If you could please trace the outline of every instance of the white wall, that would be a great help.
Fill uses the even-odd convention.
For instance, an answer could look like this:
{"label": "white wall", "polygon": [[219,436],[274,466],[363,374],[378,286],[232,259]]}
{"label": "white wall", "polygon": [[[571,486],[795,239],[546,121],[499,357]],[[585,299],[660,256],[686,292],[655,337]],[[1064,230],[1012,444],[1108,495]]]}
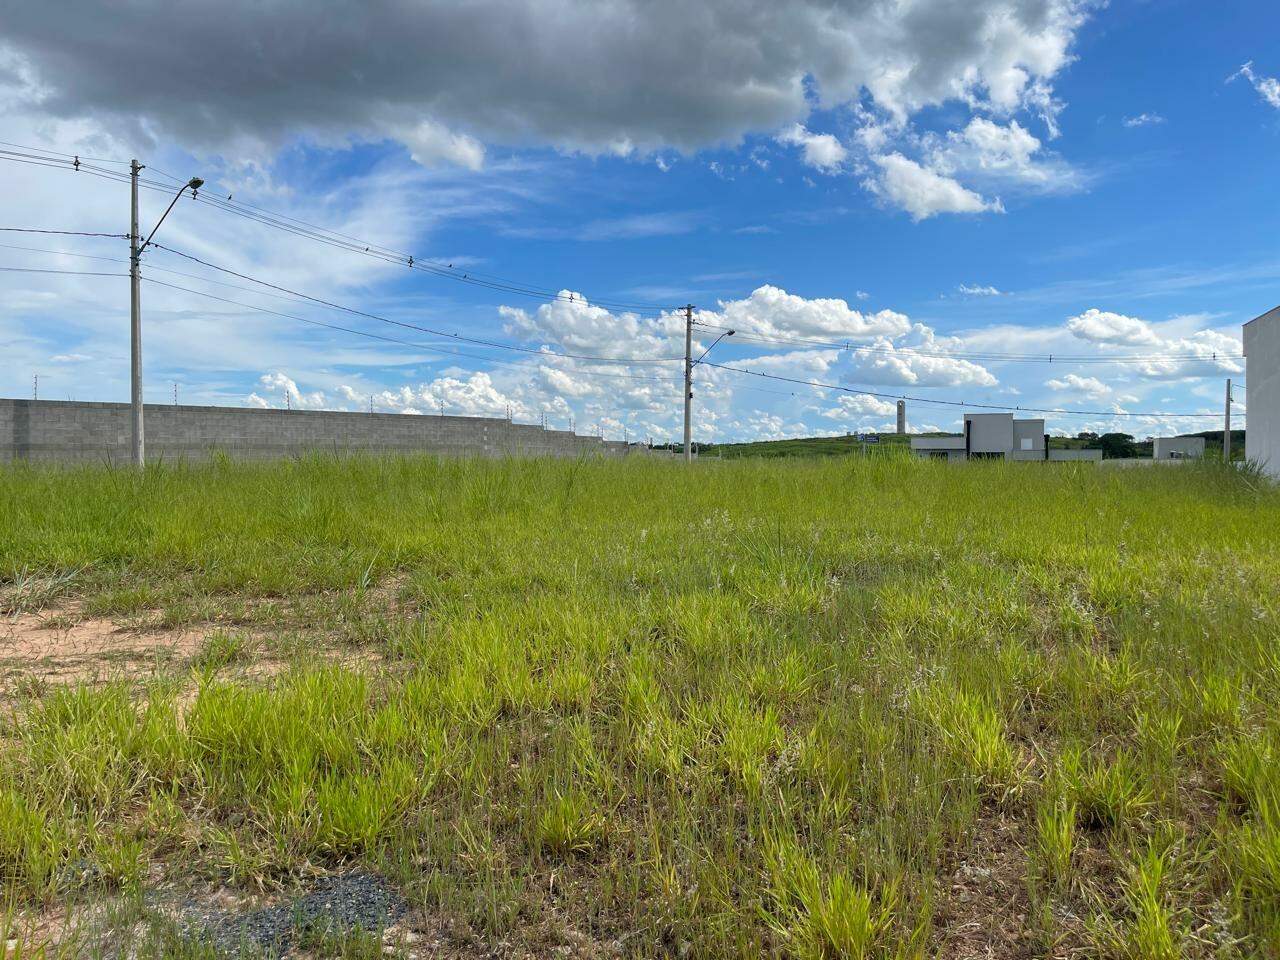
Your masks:
{"label": "white wall", "polygon": [[993,453],[1008,455],[1014,448],[1014,438],[1013,418],[1011,414],[993,413],[995,414],[965,414],[965,420],[969,425],[969,451],[974,454]]}
{"label": "white wall", "polygon": [[1257,463],[1270,475],[1280,479],[1280,306],[1246,324],[1243,329],[1244,350],[1246,357],[1246,457]]}

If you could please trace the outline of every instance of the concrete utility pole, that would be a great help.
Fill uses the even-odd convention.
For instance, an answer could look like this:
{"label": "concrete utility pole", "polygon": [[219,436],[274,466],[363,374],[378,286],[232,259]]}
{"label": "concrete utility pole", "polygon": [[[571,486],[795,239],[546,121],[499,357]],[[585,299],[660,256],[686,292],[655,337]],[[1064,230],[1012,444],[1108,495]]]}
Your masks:
{"label": "concrete utility pole", "polygon": [[692,385],[692,359],[691,355],[692,339],[693,307],[690,303],[686,308],[686,317],[684,367],[684,386],[685,390],[684,405],[684,423],[683,427],[684,457],[687,464],[692,462],[691,417]]}
{"label": "concrete utility pole", "polygon": [[1232,394],[1232,382],[1230,378],[1226,379],[1225,411],[1223,445],[1223,456],[1224,462],[1229,463],[1231,459],[1231,416]]}
{"label": "concrete utility pole", "polygon": [[140,283],[139,174],[142,167],[134,158],[130,163],[131,190],[130,271],[131,321],[131,351],[132,461],[135,467],[142,468],[145,463],[142,384]]}
{"label": "concrete utility pole", "polygon": [[142,468],[145,464],[145,448],[143,414],[140,293],[140,258],[164,220],[185,191],[191,188],[193,199],[205,181],[195,177],[181,187],[144,242],[140,243],[139,212],[139,172],[146,167],[133,159],[130,164],[131,192],[130,265],[131,311],[131,363],[132,457],[135,467]]}

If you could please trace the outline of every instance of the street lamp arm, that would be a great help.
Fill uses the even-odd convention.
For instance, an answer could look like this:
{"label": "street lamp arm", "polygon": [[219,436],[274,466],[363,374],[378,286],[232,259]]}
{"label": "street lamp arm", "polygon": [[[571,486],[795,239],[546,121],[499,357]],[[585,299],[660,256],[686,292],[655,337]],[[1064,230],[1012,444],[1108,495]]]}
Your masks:
{"label": "street lamp arm", "polygon": [[735,331],[731,329],[723,333],[705,349],[698,359],[693,362],[693,366],[698,365],[722,339],[734,335]]}
{"label": "street lamp arm", "polygon": [[181,187],[163,214],[137,252],[137,256],[141,256],[168,215],[187,188],[191,189],[194,197],[199,188],[205,184],[201,178],[193,178]]}

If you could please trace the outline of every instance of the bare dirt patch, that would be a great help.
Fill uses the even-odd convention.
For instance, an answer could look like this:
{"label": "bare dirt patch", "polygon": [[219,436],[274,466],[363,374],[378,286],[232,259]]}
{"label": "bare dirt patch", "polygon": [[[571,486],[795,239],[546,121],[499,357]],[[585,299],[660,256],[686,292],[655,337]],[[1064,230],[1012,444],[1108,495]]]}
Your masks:
{"label": "bare dirt patch", "polygon": [[25,680],[65,683],[150,675],[192,656],[216,626],[203,624],[180,630],[157,632],[139,630],[106,618],[80,618],[73,608],[35,613],[22,613],[0,619],[0,676],[7,686]]}
{"label": "bare dirt patch", "polygon": [[[139,681],[199,664],[210,638],[231,630],[245,639],[243,648],[224,664],[210,664],[216,669],[251,681],[268,678],[288,669],[290,657],[275,631],[238,627],[225,621],[200,620],[165,627],[157,610],[147,615],[131,614],[113,618],[86,616],[80,604],[0,616],[0,700],[20,691],[39,692],[44,686],[83,683],[97,684],[117,680]],[[294,635],[290,643],[296,647],[299,636],[308,635],[307,656],[315,660],[369,667],[384,660],[377,651],[333,643],[327,636],[311,637],[309,633]]]}
{"label": "bare dirt patch", "polygon": [[976,960],[980,958],[1028,958],[1037,955],[1037,943],[1030,919],[1032,907],[1026,886],[1027,858],[1019,824],[1015,818],[988,810],[981,816],[969,843],[951,862],[951,874],[942,890],[941,903],[935,918],[934,956],[951,960]]}

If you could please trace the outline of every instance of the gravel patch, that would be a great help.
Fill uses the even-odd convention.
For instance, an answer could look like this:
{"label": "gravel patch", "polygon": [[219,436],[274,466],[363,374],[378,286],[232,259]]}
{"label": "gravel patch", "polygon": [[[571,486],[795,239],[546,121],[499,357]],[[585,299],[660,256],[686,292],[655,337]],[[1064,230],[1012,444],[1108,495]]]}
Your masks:
{"label": "gravel patch", "polygon": [[406,913],[407,905],[403,897],[382,878],[370,873],[358,872],[321,878],[305,893],[271,907],[251,911],[231,912],[196,908],[184,911],[182,924],[187,938],[207,944],[220,954],[234,956],[246,954],[277,960],[284,958],[304,931],[312,930],[340,934],[358,930],[373,932],[384,930]]}

